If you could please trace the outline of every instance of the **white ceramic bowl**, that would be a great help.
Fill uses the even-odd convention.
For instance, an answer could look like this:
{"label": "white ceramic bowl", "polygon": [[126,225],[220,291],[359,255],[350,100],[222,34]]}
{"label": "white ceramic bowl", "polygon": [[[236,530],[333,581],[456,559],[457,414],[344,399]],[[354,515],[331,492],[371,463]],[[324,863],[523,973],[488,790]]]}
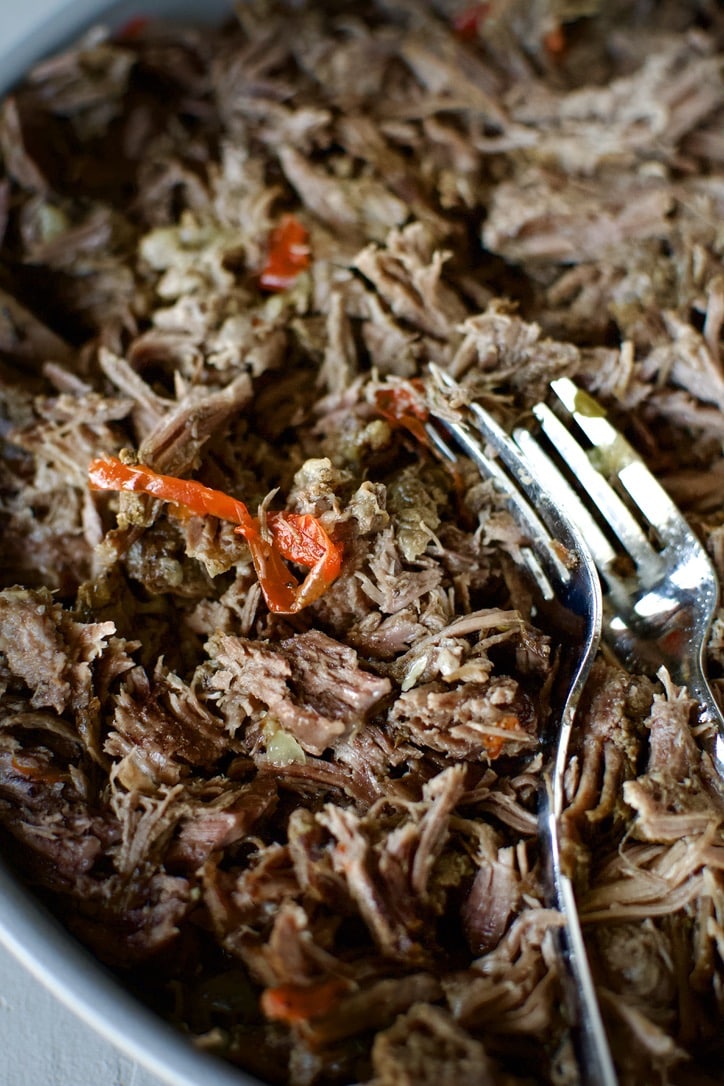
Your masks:
{"label": "white ceramic bowl", "polygon": [[[258,1080],[198,1050],[125,991],[116,979],[76,942],[20,884],[0,858],[0,941],[27,969],[92,1028],[163,1080],[175,1086],[253,1086]],[[135,15],[184,16],[199,21],[218,21],[233,8],[232,0],[37,0],[0,0],[0,93],[6,93],[34,61],[63,47],[87,27],[96,24],[116,26]]]}

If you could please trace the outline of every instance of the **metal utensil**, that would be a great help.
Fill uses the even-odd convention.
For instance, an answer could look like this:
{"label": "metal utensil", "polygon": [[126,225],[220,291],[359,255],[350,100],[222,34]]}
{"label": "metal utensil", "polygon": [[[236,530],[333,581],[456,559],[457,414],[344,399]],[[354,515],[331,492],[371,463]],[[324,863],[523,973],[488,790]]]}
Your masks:
{"label": "metal utensil", "polygon": [[[676,684],[684,686],[698,703],[700,721],[710,733],[712,758],[720,775],[724,777],[724,717],[705,674],[705,649],[710,627],[718,606],[719,590],[716,573],[700,540],[636,451],[610,422],[601,406],[567,377],[551,382],[553,401],[536,405],[533,410],[547,441],[545,457],[555,459],[569,475],[567,483],[557,471],[549,483],[556,500],[583,533],[603,582],[603,637],[623,664],[654,676],[663,664]],[[528,430],[516,430],[515,439],[529,452]]]}
{"label": "metal utensil", "polygon": [[[550,473],[557,471],[537,445],[535,459],[529,457],[479,404],[472,403],[448,418],[433,414],[427,432],[439,451],[451,461],[458,457],[450,442],[473,461],[484,477],[492,479],[526,539],[520,550],[540,599],[539,608],[555,623],[559,637],[564,644],[545,742],[548,760],[539,812],[540,833],[547,845],[548,903],[559,910],[566,921],[559,933],[564,996],[580,1070],[580,1081],[587,1086],[615,1086],[617,1080],[602,1020],[579,922],[572,880],[562,868],[560,822],[564,799],[564,774],[577,706],[599,644],[601,620],[601,590],[592,558],[579,532],[548,491]],[[464,401],[464,393],[450,377],[431,364],[430,369],[439,389]],[[536,446],[534,439],[528,434],[527,445]]]}

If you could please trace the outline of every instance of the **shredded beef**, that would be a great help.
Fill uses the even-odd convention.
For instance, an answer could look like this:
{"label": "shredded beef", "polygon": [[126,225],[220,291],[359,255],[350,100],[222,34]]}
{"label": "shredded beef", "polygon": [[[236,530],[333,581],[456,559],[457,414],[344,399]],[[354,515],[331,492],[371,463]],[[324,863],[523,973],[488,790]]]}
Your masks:
{"label": "shredded beef", "polygon": [[[567,374],[600,399],[689,517],[724,579],[724,270],[723,15],[715,3],[494,0],[477,6],[458,0],[256,0],[238,5],[220,29],[149,20],[128,33],[99,27],[36,66],[0,107],[0,503],[3,526],[0,596],[0,820],[5,850],[32,891],[136,993],[195,1040],[265,1081],[298,1086],[577,1083],[558,971],[555,932],[563,918],[547,904],[538,818],[555,673],[562,649],[523,572],[521,532],[472,463],[443,464],[424,433],[425,412],[440,399],[424,378],[435,361],[509,428],[525,420],[553,378]],[[696,723],[691,690],[628,671],[601,652],[579,708],[566,779],[562,859],[574,881],[589,957],[621,1085],[718,1082],[724,1055],[724,792]],[[232,524],[136,493],[100,494],[86,485],[89,462],[110,456],[208,486],[244,502],[268,546],[277,512],[313,518],[343,554],[339,575],[305,608],[286,614],[269,609],[258,580],[259,556]],[[269,286],[275,236],[290,215],[306,238],[287,282]],[[724,612],[717,612],[705,651],[714,688],[724,697]]]}
{"label": "shredded beef", "polygon": [[450,1086],[463,1081],[478,1082],[483,1086],[496,1081],[482,1045],[468,1036],[444,1010],[429,1004],[419,1004],[398,1018],[393,1026],[377,1035],[372,1056],[377,1082],[382,1086],[421,1086],[425,1083],[439,1083]]}

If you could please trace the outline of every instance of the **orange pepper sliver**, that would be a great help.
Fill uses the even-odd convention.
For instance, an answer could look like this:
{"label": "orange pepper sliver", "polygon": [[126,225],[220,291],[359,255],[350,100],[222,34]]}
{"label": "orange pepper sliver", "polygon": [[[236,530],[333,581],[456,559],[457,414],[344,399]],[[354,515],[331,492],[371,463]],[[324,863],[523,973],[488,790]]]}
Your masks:
{"label": "orange pepper sliver", "polygon": [[263,289],[274,292],[285,290],[293,285],[300,272],[308,268],[310,261],[310,253],[306,228],[292,214],[284,215],[279,224],[271,233],[266,263],[260,275],[260,284]]}
{"label": "orange pepper sliver", "polygon": [[300,985],[288,984],[266,989],[261,996],[261,1008],[267,1018],[292,1024],[308,1021],[322,1016],[334,1009],[342,995],[349,989],[349,982],[333,977],[311,985]]}
{"label": "orange pepper sliver", "polygon": [[[143,465],[129,466],[111,457],[92,461],[89,467],[89,479],[92,489],[141,492],[185,508],[199,516],[211,515],[236,525],[235,531],[244,536],[249,547],[257,576],[269,609],[277,613],[295,613],[321,596],[339,574],[342,560],[342,548],[332,540],[319,520],[311,515],[286,512],[272,512],[266,518],[271,540],[263,533],[259,518],[252,517],[244,503],[220,491],[209,488],[198,482],[160,474]],[[300,584],[285,564],[284,558],[310,570]]]}

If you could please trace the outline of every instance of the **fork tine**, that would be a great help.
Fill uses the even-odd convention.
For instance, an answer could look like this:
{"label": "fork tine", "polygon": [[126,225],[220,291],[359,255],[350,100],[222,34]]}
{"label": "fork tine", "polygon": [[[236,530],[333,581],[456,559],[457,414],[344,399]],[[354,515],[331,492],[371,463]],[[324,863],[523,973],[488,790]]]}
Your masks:
{"label": "fork tine", "polygon": [[649,523],[664,532],[669,539],[680,531],[690,533],[679,510],[661,485],[643,463],[639,455],[616,428],[608,421],[601,408],[585,391],[580,389],[569,378],[560,378],[551,382],[551,388],[585,434],[598,450],[608,450],[603,457],[603,469],[616,474],[621,484]]}
{"label": "fork tine", "polygon": [[513,432],[513,437],[527,458],[546,480],[551,495],[573,522],[577,524],[587,543],[598,568],[605,568],[615,561],[616,553],[609,541],[559,470],[529,430],[519,426]]}
{"label": "fork tine", "polygon": [[[520,521],[532,536],[546,541],[551,562],[556,565],[559,576],[566,576],[565,567],[555,550],[555,543],[534,509],[494,459],[486,456],[472,433],[464,425],[445,422],[448,431],[484,475],[493,479],[505,495],[509,506],[513,506]],[[551,600],[555,597],[555,592],[545,571],[533,549],[522,544],[520,552],[544,599]],[[428,422],[425,429],[433,443],[446,459],[454,461],[457,457],[437,427]]]}
{"label": "fork tine", "polygon": [[[440,425],[453,438],[482,472],[496,482],[531,537],[545,542],[548,561],[554,569],[560,582],[567,583],[570,579],[570,572],[558,549],[559,545],[576,547],[578,531],[573,524],[570,529],[575,538],[555,539],[545,522],[551,503],[550,498],[511,438],[486,411],[476,403],[467,404],[468,417],[474,428],[466,423],[439,418],[437,426],[427,425],[428,435],[447,459],[454,459],[454,455],[440,433]],[[541,579],[533,552],[523,547],[522,552],[546,599],[555,596],[553,589]],[[459,391],[457,383],[434,363],[429,363],[429,370],[441,386],[450,391]],[[495,455],[488,456],[481,445],[480,436],[495,450]],[[561,527],[555,517],[559,535]]]}
{"label": "fork tine", "polygon": [[[652,576],[661,569],[661,558],[630,511],[600,472],[591,462],[586,452],[562,422],[546,404],[540,403],[534,406],[533,411],[547,437],[571,470],[576,479],[588,493],[605,521],[620,541],[643,575]],[[611,566],[611,557],[600,565],[603,573]],[[578,414],[573,414],[574,418],[578,421]]]}
{"label": "fork tine", "polygon": [[[589,468],[613,475],[655,531],[661,548],[657,555],[658,566],[637,569],[638,576],[617,578],[614,565],[596,562],[609,590],[605,608],[604,637],[624,665],[654,675],[664,666],[673,681],[687,688],[699,707],[699,720],[707,728],[706,742],[716,770],[724,780],[724,715],[706,675],[705,649],[720,597],[717,574],[704,545],[637,452],[607,419],[604,408],[566,377],[551,382],[551,388],[576,425],[581,428],[593,445],[590,460],[580,447],[576,465],[585,457]],[[561,444],[568,439],[566,428],[545,404],[533,408],[549,438]],[[569,512],[582,525],[581,513],[586,514],[583,497],[575,495]],[[595,502],[596,494],[580,474],[583,484]],[[581,471],[590,477],[585,464],[580,463]]]}

